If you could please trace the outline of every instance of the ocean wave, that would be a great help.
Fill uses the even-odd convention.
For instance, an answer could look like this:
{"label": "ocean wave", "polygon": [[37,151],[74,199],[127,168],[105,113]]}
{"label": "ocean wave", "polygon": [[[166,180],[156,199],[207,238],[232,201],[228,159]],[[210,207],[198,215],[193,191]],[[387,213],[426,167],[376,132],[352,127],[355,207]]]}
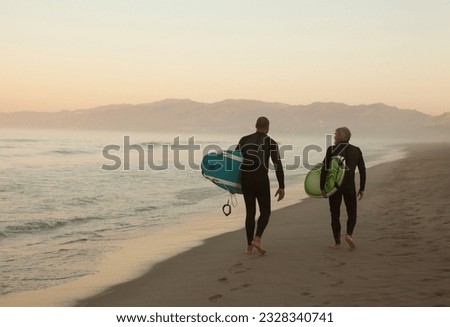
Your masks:
{"label": "ocean wave", "polygon": [[147,146],[156,147],[154,146],[158,147],[162,146],[163,143],[161,142],[144,142],[140,143],[132,145],[132,146],[137,145],[143,147],[149,147]]}
{"label": "ocean wave", "polygon": [[36,143],[44,141],[45,140],[29,139],[23,139],[17,138],[19,139],[12,138],[9,138],[5,139],[0,139],[0,142],[15,143],[29,143],[31,142]]}
{"label": "ocean wave", "polygon": [[8,226],[3,230],[7,233],[26,233],[38,230],[40,231],[42,230],[46,230],[58,228],[67,225],[67,222],[63,221],[36,221],[34,222],[28,222],[23,224],[17,225],[12,225]]}
{"label": "ocean wave", "polygon": [[79,217],[66,220],[56,220],[44,221],[42,220],[25,222],[21,224],[8,225],[0,229],[0,236],[5,238],[10,236],[24,234],[30,234],[49,231],[58,229],[63,228],[69,225],[87,223],[91,221],[102,219],[99,217]]}
{"label": "ocean wave", "polygon": [[27,278],[23,278],[22,281],[51,281],[66,280],[70,279],[79,278],[84,276],[88,273],[78,273],[80,274],[75,274],[67,276],[49,277],[41,277]]}
{"label": "ocean wave", "polygon": [[82,150],[77,150],[61,149],[57,149],[59,150],[55,150],[41,153],[41,155],[62,155],[66,156],[73,155],[78,155],[89,154],[93,153],[88,151]]}
{"label": "ocean wave", "polygon": [[85,206],[94,205],[99,203],[99,201],[98,197],[76,197],[78,198],[74,198],[69,201],[67,201],[67,204],[71,206]]}
{"label": "ocean wave", "polygon": [[[59,244],[61,245],[65,245],[77,243],[83,242],[87,242],[88,240],[88,238],[81,238],[79,239],[73,240],[61,243]],[[60,249],[59,251],[61,252],[68,251],[68,249]]]}
{"label": "ocean wave", "polygon": [[146,207],[134,208],[135,212],[146,212],[153,211],[159,208],[156,206],[144,206]]}

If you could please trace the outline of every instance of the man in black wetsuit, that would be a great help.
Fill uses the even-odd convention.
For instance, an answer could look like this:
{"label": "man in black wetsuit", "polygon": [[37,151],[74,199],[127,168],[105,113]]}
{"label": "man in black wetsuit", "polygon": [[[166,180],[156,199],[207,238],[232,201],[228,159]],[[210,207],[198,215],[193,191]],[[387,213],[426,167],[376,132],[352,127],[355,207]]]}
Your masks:
{"label": "man in black wetsuit", "polygon": [[[255,247],[260,254],[267,252],[262,247],[261,242],[261,238],[268,223],[271,212],[271,201],[270,186],[268,174],[269,162],[269,157],[274,165],[279,186],[275,195],[280,202],[285,196],[284,174],[277,143],[270,137],[267,134],[269,130],[269,120],[265,117],[258,117],[256,124],[256,133],[242,137],[236,149],[242,151],[244,160],[241,166],[241,185],[246,206],[246,220],[245,224],[247,239],[247,248],[246,253],[252,254]],[[260,215],[256,225],[255,221],[256,209],[256,201],[258,201]]]}
{"label": "man in black wetsuit", "polygon": [[[343,182],[337,191],[329,197],[329,203],[331,215],[331,223],[335,244],[329,247],[337,249],[341,247],[340,232],[341,234],[340,215],[340,208],[343,198],[346,206],[348,218],[347,223],[347,231],[345,239],[351,248],[357,247],[352,236],[356,224],[357,216],[357,197],[360,201],[364,194],[366,179],[366,168],[361,150],[357,147],[349,144],[351,134],[349,129],[345,127],[336,129],[334,137],[335,145],[328,148],[324,161],[324,164],[322,168],[320,184],[323,196],[326,197],[325,186],[327,171],[328,167],[332,157],[339,155],[345,158],[346,169]],[[358,192],[356,192],[355,177],[355,173],[356,167],[358,167],[360,178],[360,186]]]}

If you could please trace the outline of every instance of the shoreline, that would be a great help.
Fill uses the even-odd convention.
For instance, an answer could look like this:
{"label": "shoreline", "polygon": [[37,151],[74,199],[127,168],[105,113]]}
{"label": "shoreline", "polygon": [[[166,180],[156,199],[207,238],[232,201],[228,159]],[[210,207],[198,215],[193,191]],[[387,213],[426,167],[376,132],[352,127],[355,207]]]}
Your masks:
{"label": "shoreline", "polygon": [[[220,209],[223,203],[217,203],[217,211],[213,213],[205,213],[195,216],[187,215],[180,224],[164,228],[146,236],[123,241],[117,245],[120,249],[107,254],[96,267],[97,273],[69,282],[43,289],[7,294],[0,297],[0,307],[68,307],[76,305],[79,299],[94,296],[118,284],[138,278],[150,270],[157,264],[204,244],[207,239],[230,232],[242,229],[245,215],[245,206],[242,196],[239,196],[237,206],[232,208],[232,214],[225,218]],[[306,195],[301,196],[303,184],[299,183],[294,186],[297,191],[281,202],[272,204],[275,210],[303,201]],[[225,195],[223,202],[228,199]]]}
{"label": "shoreline", "polygon": [[[142,250],[142,246],[155,244],[155,235],[128,241],[120,251],[112,253],[103,260],[99,272],[115,270],[115,273],[103,274],[97,274],[72,282],[47,289],[35,291],[13,294],[0,298],[0,305],[5,306],[57,306],[90,305],[79,299],[91,299],[124,283],[132,282],[152,270],[157,266],[173,258],[187,254],[198,247],[206,246],[210,239],[242,231],[245,212],[245,206],[241,197],[237,208],[233,208],[233,218],[224,218],[221,213],[207,214],[192,221],[188,219],[183,225],[189,225],[193,222],[193,228],[189,229],[190,238],[183,237],[174,229],[179,229],[181,225],[164,230],[156,236],[162,245],[155,252],[159,252],[149,260],[146,252]],[[303,184],[297,184],[298,189],[290,188],[289,194],[295,197],[281,203],[274,206],[273,214],[288,207],[300,205],[305,201],[318,199],[306,199],[299,194],[303,192]],[[370,170],[374,167],[391,163],[401,159],[405,156],[401,154],[400,157],[388,158],[395,161],[377,162],[369,166]],[[195,230],[200,226],[199,222],[212,221],[216,218],[215,223],[210,224],[201,231]],[[166,238],[175,236],[177,240],[176,244],[168,242]],[[243,246],[243,238],[240,236],[239,249]],[[119,264],[124,270],[116,270]],[[180,243],[184,249],[180,250]],[[130,257],[130,252],[135,254]],[[127,264],[124,258],[130,262]],[[238,254],[243,251],[238,250]]]}
{"label": "shoreline", "polygon": [[[327,203],[319,199],[308,199],[296,204],[274,211],[264,237],[264,243],[268,250],[265,256],[243,254],[244,235],[242,229],[207,239],[203,244],[157,264],[144,275],[131,281],[119,284],[93,297],[80,300],[77,306],[121,306],[125,307],[196,306],[389,306],[450,306],[450,265],[449,210],[447,203],[450,193],[450,184],[442,182],[442,174],[447,174],[445,164],[450,158],[450,144],[409,145],[407,157],[399,160],[378,165],[369,169],[365,199],[359,203],[358,222],[354,235],[358,246],[356,250],[343,249],[335,250],[327,248],[332,242]],[[341,220],[345,227],[345,213]]]}

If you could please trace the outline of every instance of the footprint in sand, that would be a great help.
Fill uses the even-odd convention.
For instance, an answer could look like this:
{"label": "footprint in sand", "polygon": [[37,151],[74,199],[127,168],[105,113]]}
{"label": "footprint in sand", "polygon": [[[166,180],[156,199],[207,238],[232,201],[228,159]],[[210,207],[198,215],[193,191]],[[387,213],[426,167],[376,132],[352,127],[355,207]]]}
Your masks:
{"label": "footprint in sand", "polygon": [[209,299],[210,302],[215,302],[224,296],[221,294],[215,294],[217,295],[210,296]]}
{"label": "footprint in sand", "polygon": [[321,275],[326,277],[330,277],[332,276],[328,273],[324,272],[320,272]]}
{"label": "footprint in sand", "polygon": [[434,279],[430,278],[423,278],[419,281],[424,282],[434,282]]}
{"label": "footprint in sand", "polygon": [[340,280],[332,284],[329,285],[332,287],[338,286],[344,284],[344,281],[342,280]]}
{"label": "footprint in sand", "polygon": [[[243,264],[239,262],[238,262],[228,269],[229,274],[241,274],[246,272],[252,268],[245,268]],[[222,284],[228,284],[232,281],[229,278],[233,276],[225,276],[218,278],[217,281]],[[251,285],[246,283],[238,287],[233,288],[230,290],[237,290],[245,288]],[[222,295],[215,295],[211,297],[210,296],[210,301],[215,300],[220,297],[222,297]]]}
{"label": "footprint in sand", "polygon": [[232,266],[229,270],[230,273],[235,274],[239,274],[244,273],[249,270],[251,269],[249,268],[244,268],[244,265],[240,262]]}
{"label": "footprint in sand", "polygon": [[251,284],[247,283],[244,284],[238,287],[232,288],[231,287],[230,291],[234,291],[241,290],[247,288],[251,286]]}
{"label": "footprint in sand", "polygon": [[371,240],[375,242],[382,241],[383,241],[387,239],[388,239],[392,238],[388,236],[384,236]]}
{"label": "footprint in sand", "polygon": [[443,291],[438,291],[434,293],[436,296],[440,297],[445,296],[445,292]]}

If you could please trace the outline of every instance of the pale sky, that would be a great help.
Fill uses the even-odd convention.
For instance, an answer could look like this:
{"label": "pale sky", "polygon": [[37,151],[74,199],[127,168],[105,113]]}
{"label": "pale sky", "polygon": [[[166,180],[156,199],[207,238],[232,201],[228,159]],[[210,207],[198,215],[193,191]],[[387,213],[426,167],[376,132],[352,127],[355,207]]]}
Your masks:
{"label": "pale sky", "polygon": [[157,101],[167,98],[189,98],[195,101],[211,103],[231,98],[251,99],[292,104],[307,104],[318,101],[341,102],[352,105],[383,102],[404,109],[415,109],[432,115],[450,111],[450,0],[187,0],[52,0],[0,0],[0,111],[7,112],[23,110],[52,111],[82,109],[111,104],[128,103],[136,104]]}

